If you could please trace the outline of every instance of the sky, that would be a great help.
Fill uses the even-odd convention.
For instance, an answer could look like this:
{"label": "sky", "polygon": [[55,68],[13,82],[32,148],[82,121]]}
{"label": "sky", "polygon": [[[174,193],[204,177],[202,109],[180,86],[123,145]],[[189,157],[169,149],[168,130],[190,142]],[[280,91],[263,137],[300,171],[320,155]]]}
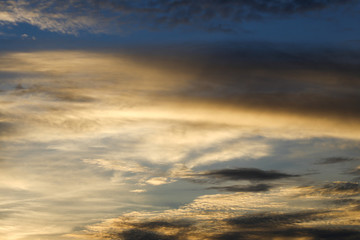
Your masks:
{"label": "sky", "polygon": [[360,0],[119,0],[2,0],[0,4],[0,240],[275,240],[360,239],[360,27]]}

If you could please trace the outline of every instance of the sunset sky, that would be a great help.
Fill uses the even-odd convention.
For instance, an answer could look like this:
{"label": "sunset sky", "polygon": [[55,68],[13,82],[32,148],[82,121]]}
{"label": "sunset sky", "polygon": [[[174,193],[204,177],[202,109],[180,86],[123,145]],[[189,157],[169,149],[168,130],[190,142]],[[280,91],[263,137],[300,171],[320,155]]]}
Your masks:
{"label": "sunset sky", "polygon": [[360,0],[88,0],[1,0],[0,5],[0,240],[301,240],[358,240],[360,236]]}

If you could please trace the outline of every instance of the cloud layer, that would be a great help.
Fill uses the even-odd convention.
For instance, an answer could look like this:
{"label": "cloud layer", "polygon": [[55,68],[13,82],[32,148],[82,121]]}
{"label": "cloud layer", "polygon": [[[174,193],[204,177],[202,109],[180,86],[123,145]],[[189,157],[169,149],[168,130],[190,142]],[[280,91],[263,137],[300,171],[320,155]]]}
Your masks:
{"label": "cloud layer", "polygon": [[[236,44],[226,47],[205,45],[191,46],[184,44],[161,49],[154,46],[146,48],[88,51],[52,51],[4,52],[0,57],[0,139],[1,143],[0,180],[4,210],[0,224],[7,227],[2,234],[11,240],[38,239],[81,237],[87,239],[134,239],[138,238],[179,239],[265,239],[261,232],[272,238],[277,237],[320,239],[329,234],[351,239],[357,237],[357,226],[359,187],[354,177],[358,177],[359,135],[360,130],[357,101],[358,91],[358,52],[354,51],[343,55],[338,51],[329,53],[322,49],[293,50],[292,46]],[[279,225],[277,230],[262,224],[266,219]],[[251,221],[259,223],[258,227],[251,225]],[[42,225],[53,226],[43,230]],[[326,224],[337,229],[332,231]]]}
{"label": "cloud layer", "polygon": [[94,0],[90,1],[83,0],[74,2],[69,0],[63,1],[53,0],[49,1],[39,0],[32,1],[16,0],[7,0],[1,2],[0,22],[7,24],[27,23],[38,27],[42,29],[57,32],[75,34],[82,30],[96,32],[126,31],[132,28],[142,28],[155,29],[163,27],[189,26],[208,31],[214,31],[233,32],[237,30],[234,23],[272,18],[287,17],[298,14],[350,5],[355,5],[359,2],[354,0],[339,1],[320,0],[304,1],[291,0],[287,1],[264,1],[233,1],[203,0],[194,2],[186,0],[174,1],[164,1],[160,0],[152,1],[103,1]]}
{"label": "cloud layer", "polygon": [[[359,212],[352,207],[352,201],[343,201],[343,205],[338,205],[331,208],[322,207],[315,210],[308,205],[318,201],[329,203],[329,199],[321,195],[315,198],[310,198],[302,194],[305,188],[283,188],[279,190],[272,190],[267,193],[250,193],[222,194],[203,196],[197,199],[192,203],[175,210],[169,210],[161,213],[141,212],[135,212],[127,214],[115,219],[111,219],[98,225],[89,226],[86,230],[70,236],[82,238],[86,236],[90,238],[112,239],[116,238],[125,239],[130,236],[136,239],[143,239],[147,237],[157,239],[273,239],[278,238],[297,239],[301,238],[312,239],[356,239],[360,234],[357,229],[358,221],[353,222],[353,216],[358,216]],[[334,197],[330,201],[342,199],[345,195],[332,193]],[[283,200],[279,206],[278,197]],[[268,210],[263,212],[263,207]]]}

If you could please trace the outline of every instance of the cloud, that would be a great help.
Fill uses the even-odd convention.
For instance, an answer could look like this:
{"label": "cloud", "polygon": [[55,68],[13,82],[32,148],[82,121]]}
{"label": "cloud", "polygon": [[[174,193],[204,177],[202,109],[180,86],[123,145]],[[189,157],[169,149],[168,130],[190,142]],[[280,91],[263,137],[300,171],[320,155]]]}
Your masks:
{"label": "cloud", "polygon": [[146,183],[157,186],[157,185],[161,185],[166,184],[170,182],[172,182],[172,181],[165,177],[153,177],[155,178],[148,179],[146,182]]}
{"label": "cloud", "polygon": [[227,186],[217,187],[211,187],[207,189],[214,189],[222,191],[235,192],[264,192],[269,191],[272,187],[271,185],[265,184],[259,184],[255,185],[244,186],[240,185]]}
{"label": "cloud", "polygon": [[[202,196],[196,199],[191,203],[176,209],[172,209],[161,212],[135,212],[124,214],[118,218],[110,219],[101,223],[89,226],[84,231],[67,235],[67,236],[83,239],[90,239],[94,238],[107,239],[121,238],[128,233],[134,237],[158,237],[158,239],[169,238],[186,240],[195,239],[219,239],[223,240],[234,239],[273,239],[277,238],[294,239],[302,238],[317,239],[356,239],[360,233],[357,229],[358,225],[353,218],[359,214],[353,209],[338,207],[328,208],[314,207],[314,199],[293,197],[304,190],[299,188],[283,188],[259,193],[245,193],[221,194]],[[326,200],[324,197],[316,200]],[[282,205],[278,205],[281,201]]]}
{"label": "cloud", "polygon": [[[57,1],[50,1],[46,2],[41,0],[33,1],[24,1],[6,0],[1,3],[0,19],[0,23],[5,24],[11,24],[15,25],[19,23],[27,23],[39,27],[40,29],[55,32],[74,34],[77,34],[79,30],[83,29],[86,30],[92,30],[96,25],[96,21],[92,18],[82,13],[79,8],[76,13],[71,13],[70,1],[65,2]],[[74,7],[76,7],[75,3]]]}
{"label": "cloud", "polygon": [[[1,119],[2,117],[0,113],[0,140],[1,139],[7,139],[18,135],[19,133],[17,126],[17,125],[12,122],[6,121],[6,120],[1,121],[3,119]],[[5,115],[4,118],[6,119]]]}
{"label": "cloud", "polygon": [[259,213],[251,215],[251,214],[225,220],[230,224],[238,226],[239,227],[254,228],[277,228],[288,225],[291,225],[295,223],[307,222],[325,218],[323,214],[328,212],[308,211],[305,212],[285,213]]}
{"label": "cloud", "polygon": [[265,181],[283,179],[297,177],[301,176],[300,175],[296,175],[284,173],[272,170],[270,171],[253,168],[236,168],[232,169],[227,169],[213,170],[205,172],[198,174],[198,176],[206,177],[211,179],[215,179],[219,181],[239,180],[260,181]]}
{"label": "cloud", "polygon": [[29,37],[30,36],[26,34],[22,34],[21,37],[23,39],[25,39]]}
{"label": "cloud", "polygon": [[[44,0],[26,1],[5,0],[1,3],[0,22],[14,24],[24,22],[37,26],[42,29],[64,33],[76,34],[82,30],[97,32],[106,31],[125,31],[135,27],[141,26],[150,29],[157,29],[163,27],[190,26],[209,31],[217,30],[222,31],[232,32],[238,28],[234,25],[240,22],[267,19],[275,17],[288,17],[296,14],[322,10],[347,5],[356,5],[358,1],[348,0],[344,1],[314,0],[304,2],[295,0],[283,1],[268,1],[264,0],[256,1],[222,1],[202,0],[194,2],[186,0],[172,1],[164,1],[160,0],[150,1],[139,1],[135,2],[127,0],[114,2],[109,0],[101,1],[94,0],[90,1],[83,0],[74,2],[69,0],[62,1],[58,0],[42,1]],[[214,28],[214,22],[223,24]],[[226,24],[229,27],[221,27]]]}
{"label": "cloud", "polygon": [[261,229],[261,231],[232,231],[222,234],[217,235],[212,238],[214,240],[231,240],[246,239],[250,240],[267,239],[274,239],[278,238],[283,239],[317,239],[321,240],[334,239],[354,240],[360,238],[360,232],[356,230],[343,228],[339,229],[324,228],[301,228],[292,227],[279,230],[275,230]]}
{"label": "cloud", "polygon": [[331,164],[344,162],[355,161],[359,159],[355,158],[341,157],[329,157],[324,159],[320,162],[317,164]]}
{"label": "cloud", "polygon": [[360,194],[360,184],[355,182],[335,182],[333,183],[324,185],[322,188],[324,193],[329,194],[335,193],[348,194],[346,193],[353,194]]}
{"label": "cloud", "polygon": [[[313,186],[306,188],[291,188],[287,185],[267,188],[272,181],[291,181],[292,186],[300,177],[302,162],[294,162],[304,157],[303,144],[333,144],[332,150],[341,148],[348,143],[356,149],[358,142],[341,139],[349,137],[359,139],[359,127],[357,121],[356,106],[349,106],[347,115],[340,108],[344,102],[335,107],[330,105],[339,97],[339,101],[352,97],[343,93],[357,91],[355,78],[357,58],[344,60],[335,59],[332,67],[339,80],[321,77],[327,62],[321,56],[316,67],[309,66],[316,61],[308,61],[309,56],[299,63],[291,62],[291,57],[259,51],[245,51],[245,57],[255,55],[253,63],[241,68],[241,48],[235,48],[238,52],[232,53],[228,50],[208,58],[209,68],[195,62],[210,52],[201,56],[189,53],[175,54],[173,60],[163,64],[171,52],[164,58],[145,53],[138,55],[126,52],[114,53],[75,51],[49,51],[18,53],[4,53],[0,58],[0,68],[5,77],[0,86],[1,134],[9,136],[8,130],[10,125],[22,131],[7,142],[4,157],[7,163],[23,170],[15,173],[8,171],[3,181],[34,191],[62,202],[64,193],[74,196],[71,203],[55,204],[48,208],[59,212],[69,206],[81,205],[90,198],[89,205],[82,206],[80,216],[74,216],[80,225],[89,222],[89,214],[96,214],[96,220],[109,213],[116,214],[141,208],[161,209],[186,202],[191,202],[177,209],[133,214],[134,218],[118,217],[127,224],[105,223],[120,234],[133,228],[154,232],[162,236],[178,236],[179,228],[161,227],[150,229],[132,224],[153,221],[169,222],[189,218],[197,222],[187,229],[201,240],[204,234],[215,235],[234,227],[222,220],[258,212],[283,212],[283,214],[322,207],[321,203],[330,199],[357,196],[359,188],[353,184],[336,184],[332,186]],[[191,186],[191,182],[144,187],[143,183],[166,183],[188,177],[206,182],[246,181],[259,182],[264,184],[224,186],[216,185],[217,190],[227,190],[221,194],[201,196],[203,186]],[[266,102],[268,98],[261,95],[276,95],[279,99],[282,91],[300,101],[304,97],[308,100],[309,109],[298,107],[295,100],[283,108]],[[325,90],[327,98],[332,99],[320,114],[311,108],[311,101],[299,92],[310,89],[316,97]],[[294,164],[301,167],[289,172],[262,170],[258,166],[264,163],[275,168],[284,161],[287,169]],[[337,223],[354,224],[353,217],[343,211],[344,206],[337,206]],[[259,104],[238,101],[238,94],[244,100],[258,97]],[[112,233],[103,225],[100,230],[88,234]],[[72,222],[58,220],[59,226],[66,225],[67,231]],[[147,194],[138,194],[130,191],[145,188]],[[351,62],[349,72],[342,68],[347,61]],[[37,213],[35,204],[25,209]],[[325,136],[337,136],[336,140],[321,139]],[[303,69],[303,76],[295,71],[297,66]],[[227,58],[233,56],[234,65],[229,65]],[[251,166],[259,168],[232,168],[235,166]],[[277,71],[267,71],[267,63],[269,69],[277,65]],[[313,146],[316,151],[330,148]],[[14,176],[19,176],[20,185],[14,180]],[[272,78],[262,79],[268,72]],[[289,154],[298,155],[299,156],[288,159]],[[16,224],[20,228],[28,222]],[[280,141],[286,143],[277,149]],[[32,231],[23,230],[24,236]],[[189,59],[189,63],[183,63],[182,59]],[[266,85],[262,88],[262,82],[270,82]],[[177,188],[188,192],[183,194]],[[288,60],[288,65],[280,66]],[[78,212],[71,208],[68,212]],[[29,222],[34,217],[30,213]],[[53,196],[54,191],[61,194]],[[275,85],[269,89],[269,83]]]}
{"label": "cloud", "polygon": [[337,181],[337,182],[328,183],[321,186],[316,187],[316,186],[309,187],[305,187],[303,188],[304,190],[302,194],[306,195],[311,196],[321,195],[331,197],[341,197],[356,196],[360,194],[360,184],[356,182]]}
{"label": "cloud", "polygon": [[191,221],[187,220],[180,220],[178,221],[154,221],[135,223],[134,226],[137,227],[149,229],[157,229],[165,227],[168,228],[187,228],[191,226],[192,226],[193,223]]}
{"label": "cloud", "polygon": [[[189,72],[201,72],[193,77],[192,85],[178,90],[171,100],[176,101],[182,101],[183,105],[198,104],[200,109],[213,106],[213,110],[220,109],[247,112],[255,112],[262,115],[262,123],[282,123],[281,119],[272,122],[266,118],[267,114],[276,113],[277,116],[287,118],[287,122],[295,126],[299,124],[298,119],[308,120],[308,126],[319,127],[319,122],[323,122],[323,126],[330,124],[337,128],[347,122],[349,127],[344,133],[357,128],[359,121],[359,107],[360,97],[357,90],[359,70],[358,52],[345,50],[329,53],[324,49],[317,49],[313,48],[298,50],[298,46],[284,46],[260,44],[240,44],[229,42],[226,47],[215,45],[191,46],[177,46],[178,50],[166,49],[167,53],[162,52],[161,48],[143,49],[128,54],[138,61],[150,62],[156,67],[165,67],[171,69],[182,69]],[[239,122],[247,120],[247,115],[243,114],[243,119],[235,119]],[[333,131],[328,128],[326,133],[331,135]],[[229,121],[234,117],[226,116]],[[253,124],[257,119],[252,119]],[[291,118],[298,115],[298,118]]]}
{"label": "cloud", "polygon": [[[165,50],[153,49],[121,50],[117,53],[74,51],[48,51],[21,53],[7,53],[2,57],[0,70],[5,74],[15,74],[23,78],[5,78],[6,89],[20,85],[24,88],[1,92],[4,99],[12,99],[12,114],[15,122],[28,120],[26,126],[41,123],[41,127],[63,128],[80,132],[93,131],[102,131],[106,128],[125,119],[140,119],[184,122],[188,124],[248,127],[241,129],[243,133],[257,132],[267,137],[280,138],[324,137],[359,138],[358,94],[356,77],[359,73],[357,52],[350,52],[345,56],[339,52],[328,54],[321,50],[312,49],[299,53],[289,48],[275,50],[280,46],[240,46],[235,44],[228,48],[213,46],[199,46],[191,51],[185,46],[178,46]],[[207,155],[195,156],[194,165],[205,164],[222,160],[227,161],[237,158],[260,158],[268,155],[271,150],[266,143],[246,139],[238,142],[230,142],[220,147],[225,153],[219,154],[215,148],[207,148]],[[164,156],[162,161],[180,161],[183,151],[179,148],[171,156]],[[35,106],[43,112],[41,118],[33,114]],[[32,98],[31,103],[26,103],[23,98]],[[53,134],[53,138],[65,135]],[[159,137],[157,141],[168,142]]]}
{"label": "cloud", "polygon": [[142,193],[147,191],[144,189],[133,189],[135,190],[131,190],[130,192],[138,193]]}
{"label": "cloud", "polygon": [[119,234],[114,234],[114,236],[110,236],[113,238],[111,239],[116,238],[126,240],[168,240],[177,239],[176,236],[160,234],[152,231],[148,231],[139,229],[130,229],[132,230],[125,231]]}
{"label": "cloud", "polygon": [[90,164],[94,164],[106,169],[111,170],[115,170],[123,172],[140,173],[144,173],[148,171],[149,171],[149,169],[135,162],[131,162],[120,160],[116,160],[96,159],[83,159],[83,162]]}
{"label": "cloud", "polygon": [[359,199],[347,198],[337,198],[339,199],[332,200],[331,203],[335,204],[337,206],[343,206],[349,209],[351,209],[355,211],[360,211],[360,201]]}
{"label": "cloud", "polygon": [[52,100],[57,100],[67,102],[77,102],[79,103],[92,102],[96,101],[96,99],[89,96],[83,95],[77,92],[77,89],[72,88],[60,89],[56,89],[44,86],[38,85],[34,85],[27,88],[23,87],[20,83],[15,88],[17,91],[14,93],[21,96],[38,95],[42,95],[43,97],[47,97]]}
{"label": "cloud", "polygon": [[356,168],[346,172],[344,173],[354,175],[356,176],[359,176],[360,178],[360,166],[357,166]]}

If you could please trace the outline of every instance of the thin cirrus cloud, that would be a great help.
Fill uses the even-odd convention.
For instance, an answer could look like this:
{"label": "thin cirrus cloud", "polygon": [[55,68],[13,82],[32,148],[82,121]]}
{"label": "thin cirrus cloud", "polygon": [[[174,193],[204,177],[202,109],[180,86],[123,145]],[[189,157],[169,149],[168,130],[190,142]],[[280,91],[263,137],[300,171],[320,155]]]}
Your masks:
{"label": "thin cirrus cloud", "polygon": [[163,27],[190,26],[207,31],[233,32],[238,30],[234,24],[241,22],[259,20],[277,17],[284,17],[343,6],[351,6],[358,3],[354,0],[338,1],[330,1],[326,0],[305,2],[292,0],[288,1],[215,1],[203,0],[194,2],[185,0],[177,1],[121,1],[72,1],[68,0],[64,1],[53,0],[49,1],[38,0],[34,1],[14,0],[1,1],[0,22],[7,24],[27,23],[49,31],[72,34],[76,34],[80,31],[103,32],[124,31],[141,26],[150,29],[158,29]]}

